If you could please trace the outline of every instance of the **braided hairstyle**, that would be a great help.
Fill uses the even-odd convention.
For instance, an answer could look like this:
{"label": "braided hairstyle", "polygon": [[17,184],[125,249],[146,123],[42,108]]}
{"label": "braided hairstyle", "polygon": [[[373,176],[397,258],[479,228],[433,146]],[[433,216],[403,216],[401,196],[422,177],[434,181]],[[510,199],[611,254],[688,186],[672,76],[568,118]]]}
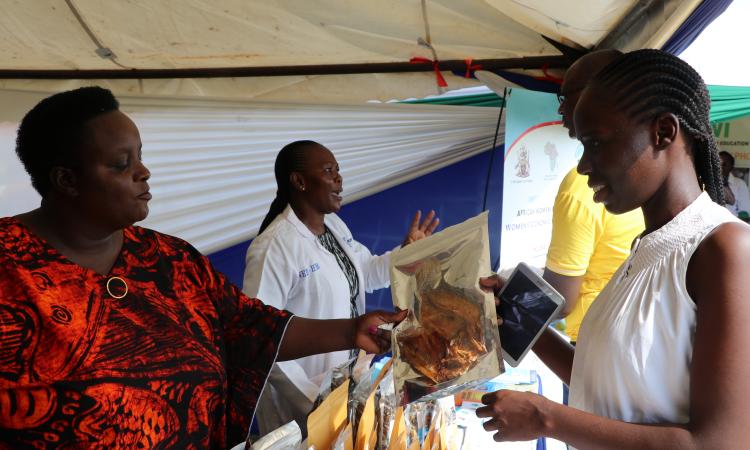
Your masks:
{"label": "braided hairstyle", "polygon": [[306,164],[305,151],[311,148],[322,146],[318,143],[310,140],[300,140],[288,144],[281,149],[276,158],[274,168],[275,177],[277,185],[277,190],[276,195],[259,229],[259,234],[263,232],[270,224],[286,207],[289,203],[291,198],[292,188],[290,180],[290,176],[292,172],[303,170]]}
{"label": "braided hairstyle", "polygon": [[691,147],[699,183],[715,203],[724,204],[724,195],[721,171],[721,164],[709,117],[710,99],[706,85],[698,73],[687,63],[675,56],[659,50],[644,49],[628,53],[616,59],[593,78],[592,83],[605,88],[613,97],[614,102],[628,115],[638,121],[648,121],[663,113],[670,113],[676,115]]}

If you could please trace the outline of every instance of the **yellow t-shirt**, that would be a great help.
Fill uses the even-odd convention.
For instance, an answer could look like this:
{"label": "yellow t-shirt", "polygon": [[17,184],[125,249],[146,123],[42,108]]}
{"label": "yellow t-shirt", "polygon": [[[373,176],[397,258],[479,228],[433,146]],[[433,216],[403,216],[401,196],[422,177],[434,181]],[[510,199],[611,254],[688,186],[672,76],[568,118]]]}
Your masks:
{"label": "yellow t-shirt", "polygon": [[593,202],[593,192],[587,185],[588,177],[578,174],[574,168],[565,176],[558,190],[553,209],[552,236],[546,262],[547,269],[564,276],[584,276],[576,306],[566,318],[566,333],[573,341],[577,340],[578,332],[585,313],[615,272],[630,253],[632,242],[645,229],[641,208],[624,214],[616,215],[607,212],[603,205]]}

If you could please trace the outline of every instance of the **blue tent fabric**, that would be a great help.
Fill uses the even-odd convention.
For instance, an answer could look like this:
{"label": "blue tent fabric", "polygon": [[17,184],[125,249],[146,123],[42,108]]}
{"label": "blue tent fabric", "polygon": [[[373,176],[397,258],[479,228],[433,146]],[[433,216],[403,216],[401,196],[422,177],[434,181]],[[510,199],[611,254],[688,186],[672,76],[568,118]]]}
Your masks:
{"label": "blue tent fabric", "polygon": [[[691,45],[704,29],[728,8],[733,0],[704,0],[692,13],[663,46],[662,50],[678,55]],[[527,75],[505,71],[497,70],[492,72],[526,89],[543,92],[555,93],[559,92],[560,85],[551,81],[541,80]],[[453,71],[456,76],[465,76],[465,72]],[[468,72],[473,78],[473,69]]]}
{"label": "blue tent fabric", "polygon": [[[560,84],[550,81],[542,80],[523,74],[499,70],[492,70],[491,72],[523,88],[540,92],[557,93],[559,92]],[[465,72],[453,71],[455,75],[463,77],[465,76]],[[470,76],[474,77],[474,70],[470,71]]]}
{"label": "blue tent fabric", "polygon": [[732,2],[732,0],[704,0],[693,12],[688,18],[677,30],[663,46],[662,50],[678,55],[688,48],[692,43],[709,24],[725,11]]}

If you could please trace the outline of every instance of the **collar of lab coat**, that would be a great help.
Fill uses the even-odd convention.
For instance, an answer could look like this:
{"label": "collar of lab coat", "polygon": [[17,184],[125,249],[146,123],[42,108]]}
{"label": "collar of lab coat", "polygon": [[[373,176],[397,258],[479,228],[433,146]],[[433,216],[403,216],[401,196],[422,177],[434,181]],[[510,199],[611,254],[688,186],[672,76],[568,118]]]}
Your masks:
{"label": "collar of lab coat", "polygon": [[[292,205],[288,205],[282,213],[282,214],[286,220],[288,220],[303,237],[317,241],[317,236],[314,235],[309,229],[296,215],[291,206]],[[326,214],[324,217],[324,223],[327,227],[333,231],[332,228],[331,218],[329,217],[333,214]]]}

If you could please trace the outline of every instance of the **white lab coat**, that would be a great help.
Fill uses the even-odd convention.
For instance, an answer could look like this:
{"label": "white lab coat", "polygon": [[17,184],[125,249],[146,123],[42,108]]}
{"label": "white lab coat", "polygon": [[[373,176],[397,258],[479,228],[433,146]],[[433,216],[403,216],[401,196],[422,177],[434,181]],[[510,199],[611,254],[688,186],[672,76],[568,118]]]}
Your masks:
{"label": "white lab coat", "polygon": [[750,191],[747,184],[740,178],[736,177],[730,173],[728,177],[728,181],[729,187],[734,195],[735,199],[735,203],[731,205],[727,204],[724,206],[736,216],[737,216],[740,211],[745,211],[750,213]]}
{"label": "white lab coat", "polygon": [[[322,246],[317,238],[298,218],[288,205],[262,234],[254,239],[247,251],[243,287],[243,292],[279,309],[285,309],[301,317],[321,319],[350,318],[350,294],[348,281],[333,255]],[[277,363],[272,371],[257,408],[261,434],[265,434],[293,419],[304,429],[304,419],[318,393],[322,378],[326,371],[346,361],[349,357],[349,351],[340,351]],[[365,313],[365,292],[389,286],[389,253],[374,257],[366,247],[354,240],[350,230],[336,214],[326,214],[324,222],[349,257],[358,274],[360,290],[358,298],[359,313]]]}

